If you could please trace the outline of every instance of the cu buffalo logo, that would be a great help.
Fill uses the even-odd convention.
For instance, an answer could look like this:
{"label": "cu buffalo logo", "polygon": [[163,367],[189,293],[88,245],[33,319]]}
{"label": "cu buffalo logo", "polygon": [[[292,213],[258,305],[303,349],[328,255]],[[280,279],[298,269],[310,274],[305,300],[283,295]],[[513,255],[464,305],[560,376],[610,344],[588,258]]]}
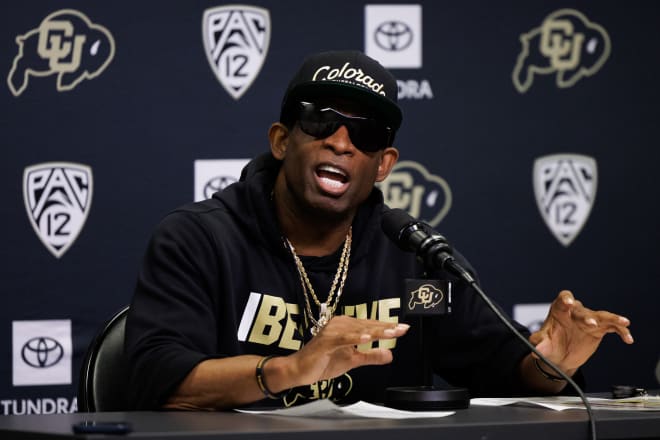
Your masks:
{"label": "cu buffalo logo", "polygon": [[338,401],[347,397],[351,392],[353,385],[353,381],[350,374],[346,373],[332,379],[318,381],[308,386],[303,386],[292,389],[283,398],[283,404],[287,407],[306,402],[323,399],[328,399],[334,401]]}
{"label": "cu buffalo logo", "polygon": [[452,203],[452,194],[449,186],[443,178],[427,171],[425,167],[415,161],[401,161],[395,165],[387,179],[377,185],[383,193],[385,203],[392,208],[405,209],[410,215],[435,227],[447,215]]}
{"label": "cu buffalo logo", "polygon": [[417,305],[423,306],[424,309],[430,309],[435,307],[443,301],[444,295],[442,291],[434,286],[429,284],[425,284],[410,293],[410,299],[408,305],[408,310],[414,310]]}
{"label": "cu buffalo logo", "polygon": [[520,93],[525,93],[532,85],[536,75],[555,75],[555,81],[558,88],[566,88],[571,87],[582,78],[591,76],[599,71],[609,56],[611,48],[610,38],[603,27],[588,20],[581,12],[571,9],[562,9],[552,13],[545,18],[541,25],[520,36],[522,48],[517,60],[512,76],[513,84]]}
{"label": "cu buffalo logo", "polygon": [[21,350],[21,356],[25,363],[36,368],[46,368],[57,364],[62,358],[64,354],[64,348],[59,342],[51,338],[41,336],[43,337],[36,337],[29,340],[24,344]]}
{"label": "cu buffalo logo", "polygon": [[31,77],[44,77],[56,74],[56,88],[59,92],[73,90],[82,80],[95,78],[103,72],[114,57],[115,45],[113,37],[105,27],[93,23],[81,12],[70,9],[63,9],[48,15],[37,28],[16,37],[18,51],[7,79],[8,86],[14,96],[18,96],[26,90]]}

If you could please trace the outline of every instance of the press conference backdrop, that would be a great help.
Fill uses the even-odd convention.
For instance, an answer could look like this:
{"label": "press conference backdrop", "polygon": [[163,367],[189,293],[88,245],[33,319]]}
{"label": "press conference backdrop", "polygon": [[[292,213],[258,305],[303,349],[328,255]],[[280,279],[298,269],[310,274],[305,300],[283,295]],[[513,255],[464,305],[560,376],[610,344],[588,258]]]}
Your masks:
{"label": "press conference backdrop", "polygon": [[614,384],[657,387],[660,252],[660,211],[658,105],[660,98],[660,7],[656,1],[424,1],[415,3],[363,2],[256,1],[240,4],[215,1],[2,1],[0,17],[1,131],[2,155],[0,183],[2,217],[0,340],[0,413],[5,414],[69,412],[77,409],[75,393],[82,356],[102,322],[130,300],[142,254],[153,227],[170,210],[189,201],[203,199],[236,180],[245,161],[267,150],[268,125],[277,119],[285,85],[305,55],[325,49],[362,49],[388,66],[397,77],[404,123],[396,139],[402,158],[383,188],[387,202],[433,224],[477,267],[483,287],[503,308],[531,327],[539,327],[550,301],[565,287],[590,307],[615,311],[630,317],[636,343],[630,347],[610,335],[585,368],[589,391],[604,391]]}

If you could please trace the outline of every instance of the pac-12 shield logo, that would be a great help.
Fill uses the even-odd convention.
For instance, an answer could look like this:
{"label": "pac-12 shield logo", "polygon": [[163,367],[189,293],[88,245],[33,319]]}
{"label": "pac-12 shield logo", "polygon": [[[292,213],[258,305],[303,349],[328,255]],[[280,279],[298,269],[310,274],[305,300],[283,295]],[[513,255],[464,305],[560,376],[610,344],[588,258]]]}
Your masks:
{"label": "pac-12 shield logo", "polygon": [[64,9],[52,13],[43,20],[37,28],[15,38],[19,49],[7,78],[8,87],[14,96],[18,96],[27,89],[30,76],[41,77],[57,74],[56,87],[58,91],[69,91],[76,87],[82,80],[94,78],[101,74],[113,59],[115,51],[115,43],[112,35],[105,27],[91,22],[83,13],[70,9]]}
{"label": "pac-12 shield logo", "polygon": [[567,88],[572,86],[581,78],[594,75],[603,65],[609,56],[611,48],[610,38],[605,29],[596,23],[590,21],[579,11],[571,9],[562,9],[549,14],[540,26],[520,36],[522,47],[512,74],[513,85],[521,93],[525,93],[532,85],[536,74],[547,75],[555,74],[555,81],[558,88]]}
{"label": "pac-12 shield logo", "polygon": [[595,159],[587,156],[575,154],[558,154],[541,157],[534,162],[533,171],[533,183],[535,196],[540,213],[548,227],[561,244],[568,246],[579,234],[586,222],[595,200],[597,185],[597,165]]}
{"label": "pac-12 shield logo", "polygon": [[56,258],[60,258],[75,241],[83,227],[89,212],[91,204],[93,187],[92,171],[90,167],[81,164],[61,162],[52,162],[39,164],[27,167],[24,171],[23,180],[24,201],[29,219],[37,235],[45,246]]}
{"label": "pac-12 shield logo", "polygon": [[270,16],[267,9],[244,5],[232,5],[212,8],[205,11],[203,17],[203,42],[208,61],[219,82],[232,97],[237,100],[244,94],[256,78],[263,64],[268,50],[271,30]]}

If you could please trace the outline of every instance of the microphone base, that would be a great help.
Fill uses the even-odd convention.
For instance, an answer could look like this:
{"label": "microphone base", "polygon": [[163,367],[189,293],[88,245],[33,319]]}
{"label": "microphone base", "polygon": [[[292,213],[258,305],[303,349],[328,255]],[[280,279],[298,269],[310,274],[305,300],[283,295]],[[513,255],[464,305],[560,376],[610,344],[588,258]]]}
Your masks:
{"label": "microphone base", "polygon": [[469,407],[470,402],[469,393],[466,388],[441,388],[433,386],[418,386],[414,387],[391,387],[386,389],[385,396],[385,406],[402,410],[417,411],[432,411],[443,410],[464,409]]}

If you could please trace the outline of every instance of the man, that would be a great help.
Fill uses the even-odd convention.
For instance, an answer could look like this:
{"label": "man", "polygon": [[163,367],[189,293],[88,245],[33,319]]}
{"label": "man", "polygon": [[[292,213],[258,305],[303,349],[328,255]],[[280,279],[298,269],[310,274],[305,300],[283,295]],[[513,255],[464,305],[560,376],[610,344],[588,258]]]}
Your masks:
{"label": "man", "polygon": [[[396,102],[397,82],[385,68],[358,51],[323,52],[308,58],[291,81],[283,101],[280,120],[269,128],[270,153],[253,160],[245,169],[240,181],[205,201],[179,208],[162,220],[149,245],[127,322],[126,350],[131,371],[131,401],[134,408],[220,409],[267,402],[288,406],[326,397],[338,401],[369,400],[381,403],[387,386],[421,385],[423,362],[416,323],[403,323],[401,301],[405,279],[432,276],[454,282],[452,313],[437,318],[424,334],[433,340],[432,369],[451,384],[468,387],[472,395],[541,394],[559,393],[567,384],[535,360],[527,348],[512,336],[467,284],[445,273],[428,274],[412,254],[399,250],[380,230],[383,196],[373,183],[385,180],[399,156],[392,143],[403,116]],[[591,356],[606,333],[615,332],[627,343],[632,343],[628,320],[612,313],[587,309],[566,290],[555,299],[542,329],[529,337],[539,350],[571,376]],[[473,273],[468,263],[457,255],[457,259]]]}

